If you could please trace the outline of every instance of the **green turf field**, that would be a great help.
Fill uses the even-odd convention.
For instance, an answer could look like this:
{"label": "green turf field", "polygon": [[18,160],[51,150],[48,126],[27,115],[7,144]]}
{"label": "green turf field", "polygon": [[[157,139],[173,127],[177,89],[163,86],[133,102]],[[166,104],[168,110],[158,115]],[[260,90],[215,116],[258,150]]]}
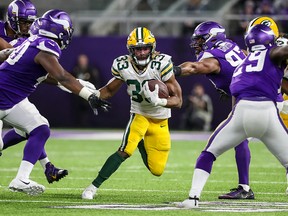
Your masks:
{"label": "green turf field", "polygon": [[31,179],[43,184],[46,188],[45,193],[39,196],[29,196],[25,194],[11,192],[7,189],[10,182],[16,175],[22,155],[24,143],[18,145],[4,151],[0,161],[0,215],[29,215],[41,216],[61,214],[66,215],[95,215],[100,216],[105,215],[164,215],[175,215],[179,216],[186,215],[284,215],[288,215],[288,197],[285,193],[286,185],[285,169],[280,164],[267,150],[261,142],[251,142],[250,147],[252,156],[250,173],[251,185],[257,199],[250,201],[220,201],[217,197],[231,188],[237,186],[237,174],[234,157],[234,149],[219,157],[215,163],[210,177],[204,189],[198,209],[192,210],[175,209],[174,205],[166,203],[181,201],[187,198],[190,187],[194,164],[205,144],[205,141],[173,141],[170,157],[164,174],[160,177],[151,176],[141,161],[140,153],[136,152],[131,158],[124,162],[117,172],[107,181],[101,187],[96,198],[91,201],[81,200],[82,190],[91,183],[107,157],[117,149],[120,141],[75,140],[50,139],[45,147],[50,159],[55,165],[69,170],[69,175],[60,181],[49,185],[46,180],[41,166],[37,163],[31,175]]}

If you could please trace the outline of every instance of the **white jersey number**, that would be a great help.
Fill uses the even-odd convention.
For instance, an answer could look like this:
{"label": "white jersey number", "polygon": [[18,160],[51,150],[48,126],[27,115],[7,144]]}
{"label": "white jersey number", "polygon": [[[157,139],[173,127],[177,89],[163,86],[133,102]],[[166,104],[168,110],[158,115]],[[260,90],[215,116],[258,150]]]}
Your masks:
{"label": "white jersey number", "polygon": [[241,52],[240,48],[236,46],[237,47],[232,48],[234,49],[230,51],[226,54],[225,55],[226,60],[232,65],[230,66],[236,67],[240,64],[241,64],[243,60],[239,55]]}
{"label": "white jersey number", "polygon": [[12,53],[6,61],[11,65],[13,65],[17,62],[19,61],[19,60],[23,55],[28,48],[30,44],[30,43],[27,39],[26,42],[25,42],[16,49],[15,52]]}
{"label": "white jersey number", "polygon": [[[264,66],[264,62],[267,50],[264,50],[260,51],[256,51],[252,53],[249,54],[248,59],[251,63],[247,65],[246,64],[246,68],[244,70],[246,72],[260,72],[262,71]],[[236,68],[235,73],[234,71],[233,77],[235,77],[241,74],[243,71],[243,65],[239,66],[241,67]]]}

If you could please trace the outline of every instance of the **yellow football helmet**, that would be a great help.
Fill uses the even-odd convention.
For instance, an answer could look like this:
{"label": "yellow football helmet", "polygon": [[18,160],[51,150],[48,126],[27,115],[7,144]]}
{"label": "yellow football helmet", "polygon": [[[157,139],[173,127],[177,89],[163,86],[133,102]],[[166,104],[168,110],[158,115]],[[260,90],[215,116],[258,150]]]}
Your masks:
{"label": "yellow football helmet", "polygon": [[246,34],[250,29],[250,28],[258,24],[263,24],[271,28],[274,33],[276,39],[277,38],[279,37],[279,31],[278,27],[276,23],[272,18],[265,16],[260,16],[255,18],[251,21],[250,22],[248,26],[247,25]]}
{"label": "yellow football helmet", "polygon": [[[151,31],[144,27],[137,27],[130,33],[127,39],[127,48],[131,57],[136,64],[142,66],[146,66],[150,61],[152,57],[152,56],[155,52],[156,44],[156,40],[154,36]],[[135,48],[140,48],[142,47],[149,47],[151,48],[149,54],[146,59],[144,59],[138,60],[135,55]]]}

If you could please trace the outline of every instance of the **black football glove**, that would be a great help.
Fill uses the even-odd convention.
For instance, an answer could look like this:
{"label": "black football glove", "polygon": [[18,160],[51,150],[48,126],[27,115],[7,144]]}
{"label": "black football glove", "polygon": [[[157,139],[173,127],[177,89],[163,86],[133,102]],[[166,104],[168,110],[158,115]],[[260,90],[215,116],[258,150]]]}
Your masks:
{"label": "black football glove", "polygon": [[111,103],[105,100],[103,100],[98,97],[94,94],[91,94],[88,99],[88,102],[93,111],[95,115],[98,115],[98,110],[97,110],[98,108],[103,111],[106,112],[108,112],[111,107]]}

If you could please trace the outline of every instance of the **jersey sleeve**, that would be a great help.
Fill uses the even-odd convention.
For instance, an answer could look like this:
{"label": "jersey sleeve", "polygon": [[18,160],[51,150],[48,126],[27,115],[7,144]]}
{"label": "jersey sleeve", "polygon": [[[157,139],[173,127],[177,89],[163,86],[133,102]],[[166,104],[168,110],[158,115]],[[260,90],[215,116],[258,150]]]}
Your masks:
{"label": "jersey sleeve", "polygon": [[156,67],[159,61],[160,65],[160,71],[159,69],[161,79],[164,83],[165,82],[170,79],[173,74],[173,63],[171,57],[171,56],[164,54],[158,54],[153,61],[155,61],[155,65]]}
{"label": "jersey sleeve", "polygon": [[129,64],[128,66],[128,61],[126,60],[130,57],[127,55],[123,55],[125,56],[121,56],[115,59],[114,60],[111,68],[112,76],[118,79],[123,80],[124,80],[122,76],[121,77],[121,73],[120,70],[123,69],[128,68]]}

